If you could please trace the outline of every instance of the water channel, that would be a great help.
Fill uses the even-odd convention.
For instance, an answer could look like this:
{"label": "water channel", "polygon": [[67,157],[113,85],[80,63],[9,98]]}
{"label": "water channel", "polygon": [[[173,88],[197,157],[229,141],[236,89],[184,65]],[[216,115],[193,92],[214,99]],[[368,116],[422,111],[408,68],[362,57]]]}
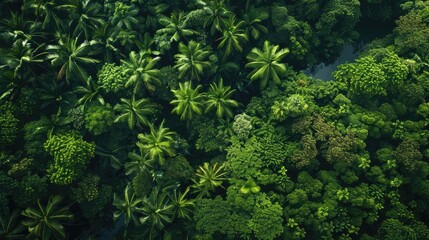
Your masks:
{"label": "water channel", "polygon": [[332,80],[332,72],[336,70],[338,65],[345,63],[350,63],[354,61],[359,55],[360,51],[365,48],[365,45],[378,38],[382,38],[388,34],[391,33],[395,25],[392,23],[375,22],[361,21],[356,28],[360,35],[357,46],[353,46],[352,44],[345,44],[340,55],[334,62],[329,64],[321,63],[312,70],[308,69],[301,71],[315,79],[320,79],[325,81]]}

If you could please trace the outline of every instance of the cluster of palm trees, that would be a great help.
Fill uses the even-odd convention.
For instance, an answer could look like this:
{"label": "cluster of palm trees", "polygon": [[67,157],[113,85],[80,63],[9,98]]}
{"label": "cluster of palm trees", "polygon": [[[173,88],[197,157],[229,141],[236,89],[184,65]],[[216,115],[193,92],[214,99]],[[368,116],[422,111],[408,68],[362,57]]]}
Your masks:
{"label": "cluster of palm trees", "polygon": [[[0,74],[0,99],[13,100],[26,88],[35,88],[41,102],[42,114],[55,114],[57,119],[68,114],[62,107],[67,104],[68,109],[78,107],[84,115],[90,106],[111,104],[116,114],[114,122],[126,124],[132,134],[146,130],[138,135],[137,151],[128,153],[129,161],[124,164],[126,174],[130,176],[149,174],[156,180],[161,167],[178,154],[174,146],[178,135],[166,127],[164,121],[168,116],[156,117],[163,111],[154,93],[169,79],[161,79],[161,67],[170,65],[178,74],[178,88],[166,90],[172,93],[172,100],[168,100],[172,107],[171,113],[175,114],[189,126],[196,115],[212,114],[222,122],[229,123],[239,106],[233,95],[238,93],[232,86],[242,76],[261,81],[261,88],[265,88],[272,79],[278,85],[286,71],[286,66],[282,61],[288,51],[266,41],[262,48],[251,48],[247,45],[253,41],[257,43],[268,30],[262,22],[267,20],[269,15],[265,10],[255,8],[248,2],[245,9],[236,15],[228,7],[224,0],[198,0],[195,5],[206,14],[200,30],[187,26],[188,14],[182,11],[170,10],[168,4],[152,5],[145,3],[128,4],[118,1],[70,0],[24,0],[21,10],[11,13],[9,17],[0,21]],[[193,201],[189,195],[196,198],[209,196],[227,180],[224,165],[203,163],[197,170],[190,186],[186,188],[167,184],[158,184],[145,196],[138,196],[128,183],[122,197],[115,195],[114,205],[116,209],[115,218],[124,217],[126,227],[130,223],[148,225],[150,237],[176,218],[185,219],[190,217]],[[66,234],[63,225],[74,219],[67,207],[60,207],[62,198],[56,195],[49,198],[46,204],[40,199],[35,207],[29,207],[22,212],[22,216],[16,211],[6,214],[8,218],[1,218],[1,237],[7,232],[14,236],[23,236],[24,229],[17,219],[24,217],[22,222],[32,237],[37,239],[64,238]],[[124,86],[127,91],[117,93],[106,91],[97,80],[97,73],[104,63],[120,65],[128,77]],[[177,52],[169,56],[161,51],[155,36],[165,36]],[[238,54],[248,54],[246,63],[242,62]],[[13,225],[17,226],[16,230],[11,231]],[[144,9],[138,5],[149,5]],[[206,42],[200,39],[212,40]]]}
{"label": "cluster of palm trees", "polygon": [[[158,235],[160,230],[162,230],[175,219],[190,219],[195,200],[188,198],[189,188],[182,192],[175,186],[169,186],[162,188],[155,186],[147,196],[142,197],[138,197],[129,184],[125,189],[123,197],[119,196],[115,194],[113,204],[117,210],[114,213],[114,219],[119,220],[117,219],[123,218],[125,227],[124,238],[131,236],[129,234],[138,235],[140,238],[144,236],[154,239]],[[126,230],[131,226],[138,227],[142,225],[145,225],[149,227],[138,229],[132,233],[130,233]]]}
{"label": "cluster of palm trees", "polygon": [[[160,183],[152,187],[149,194],[142,197],[135,192],[130,184],[126,186],[123,196],[115,194],[113,205],[115,206],[114,219],[116,220],[123,219],[123,223],[125,227],[124,237],[128,236],[128,229],[134,229],[133,233],[139,232],[138,227],[142,224],[148,226],[143,232],[141,236],[147,236],[151,239],[162,230],[176,219],[188,220],[191,219],[195,199],[210,196],[218,187],[222,187],[223,182],[227,180],[226,176],[226,172],[223,165],[217,163],[213,165],[204,162],[204,165],[199,167],[196,172],[196,177],[191,180],[195,183],[191,186],[195,197],[194,199],[191,195],[191,188],[188,186],[184,191],[180,191],[180,183]],[[156,141],[154,138],[161,137],[163,132],[158,132],[159,136],[154,136],[152,132],[149,137],[142,135],[138,137],[144,142],[139,142],[138,145],[142,152],[142,154],[130,153],[130,158],[134,161],[127,165],[127,174],[132,174],[144,172],[150,173],[153,169],[155,163],[149,159],[156,159],[161,162],[162,155],[170,152],[168,142],[171,138],[167,137],[162,141],[158,151],[149,151],[151,148],[150,144]],[[154,154],[153,158],[143,154]],[[167,132],[166,135],[173,133]]]}
{"label": "cluster of palm trees", "polygon": [[179,89],[171,91],[175,94],[176,99],[170,102],[175,105],[175,107],[172,112],[180,115],[180,119],[189,121],[193,118],[194,114],[201,115],[204,111],[207,112],[214,110],[218,118],[232,118],[233,115],[232,108],[238,107],[238,102],[230,98],[235,90],[232,90],[230,86],[223,86],[223,81],[222,79],[217,83],[211,83],[209,91],[205,94],[200,92],[201,88],[200,84],[196,88],[192,88],[191,82],[179,83]]}
{"label": "cluster of palm trees", "polygon": [[[154,68],[160,57],[152,57],[154,51],[143,45],[147,35],[132,33],[136,27],[138,9],[118,3],[111,7],[115,14],[110,18],[106,18],[106,10],[103,13],[101,4],[93,1],[79,1],[75,0],[67,3],[59,1],[25,1],[25,12],[18,14],[13,14],[11,18],[3,21],[1,29],[12,36],[8,41],[9,48],[1,48],[2,56],[0,60],[2,69],[12,71],[15,79],[10,81],[17,83],[20,79],[24,80],[37,76],[41,68],[45,68],[48,60],[52,65],[48,67],[56,70],[58,80],[64,80],[68,83],[77,80],[86,81],[91,73],[87,71],[102,61],[112,62],[115,56],[123,58],[120,48],[133,45],[138,47],[138,51],[131,51],[128,60],[121,60],[131,75],[126,85],[134,87],[135,94],[142,84],[152,92],[160,81],[157,77],[159,70]],[[242,20],[237,20],[236,16],[226,8],[224,1],[218,0],[198,1],[208,16],[204,23],[205,27],[209,28],[212,35],[219,34],[217,49],[222,50],[221,58],[223,62],[228,63],[227,59],[234,52],[242,52],[245,44],[249,41],[249,34],[255,39],[259,39],[260,33],[267,33],[266,28],[260,23],[266,19],[268,14],[263,10],[258,11],[250,6],[242,15]],[[200,43],[187,39],[200,34],[197,30],[187,29],[185,25],[186,15],[182,12],[172,12],[170,18],[160,15],[159,24],[164,27],[157,30],[156,34],[166,34],[171,37],[171,41],[179,42],[178,47],[179,53],[175,55],[176,62],[174,66],[179,72],[179,78],[191,80],[200,80],[203,74],[213,66],[213,62],[207,59],[213,53]],[[245,66],[254,69],[249,76],[251,80],[261,79],[261,87],[265,87],[270,79],[278,83],[286,68],[284,64],[280,62],[288,51],[284,49],[277,52],[278,48],[265,43],[263,50],[253,49],[248,57],[249,62]],[[57,29],[53,34],[44,33],[53,26]],[[136,36],[132,39],[123,39],[123,30],[129,36]],[[25,20],[29,16],[37,16],[37,21]],[[57,42],[47,41],[48,37],[59,39]],[[68,13],[69,22],[65,21],[63,16]],[[65,30],[70,26],[71,31]]]}

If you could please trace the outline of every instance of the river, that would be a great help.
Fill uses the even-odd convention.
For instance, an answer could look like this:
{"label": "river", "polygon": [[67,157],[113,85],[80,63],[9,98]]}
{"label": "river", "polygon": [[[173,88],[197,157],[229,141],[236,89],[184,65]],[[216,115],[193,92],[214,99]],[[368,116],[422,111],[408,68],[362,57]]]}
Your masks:
{"label": "river", "polygon": [[319,79],[327,81],[332,79],[332,72],[336,70],[338,65],[352,62],[359,56],[359,52],[364,49],[366,44],[378,38],[382,38],[388,34],[391,33],[394,27],[394,23],[375,22],[365,21],[361,21],[356,28],[360,35],[358,42],[358,47],[356,48],[351,44],[345,44],[339,57],[333,63],[329,64],[321,63],[312,70],[308,69],[301,71],[315,79]]}
{"label": "river", "polygon": [[307,69],[303,71],[306,75],[310,75],[311,76],[315,79],[319,79],[327,81],[332,79],[331,75],[333,71],[337,70],[337,66],[344,63],[351,62],[358,57],[358,50],[355,49],[352,45],[348,44],[344,45],[344,46],[342,51],[340,57],[330,64],[321,63],[315,67],[312,71],[308,68]]}

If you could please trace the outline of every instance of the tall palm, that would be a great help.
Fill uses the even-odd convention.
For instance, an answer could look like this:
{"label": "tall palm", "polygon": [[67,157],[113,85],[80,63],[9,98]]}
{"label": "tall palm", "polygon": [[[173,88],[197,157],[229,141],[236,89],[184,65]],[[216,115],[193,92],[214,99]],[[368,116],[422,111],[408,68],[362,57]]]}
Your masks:
{"label": "tall palm", "polygon": [[159,19],[164,16],[163,13],[170,7],[169,4],[163,3],[161,3],[154,5],[153,2],[145,1],[143,3],[143,7],[141,8],[142,14],[145,18],[144,28],[148,30],[151,29],[151,30],[155,30],[159,29]]}
{"label": "tall palm", "polygon": [[183,12],[173,12],[170,18],[164,17],[160,17],[159,22],[165,27],[158,30],[159,33],[171,35],[171,37],[170,41],[174,41],[179,42],[179,41],[195,34],[194,30],[184,28],[184,22],[186,18],[186,14]]}
{"label": "tall palm", "polygon": [[2,33],[0,37],[2,39],[12,43],[18,40],[27,41],[34,44],[41,44],[41,40],[42,41],[46,39],[46,35],[40,28],[40,23],[33,21],[25,19],[25,18],[23,13],[16,13],[12,12],[9,18],[4,19],[0,21],[0,30]]}
{"label": "tall palm", "polygon": [[73,36],[79,36],[83,32],[86,40],[88,40],[92,37],[91,34],[95,27],[98,26],[103,25],[104,21],[104,17],[102,13],[102,7],[99,3],[89,0],[72,0],[71,3],[73,10],[71,16],[72,20],[69,25],[75,26]]}
{"label": "tall palm", "polygon": [[36,48],[32,48],[30,43],[26,40],[19,39],[14,42],[13,47],[6,49],[0,49],[0,67],[8,69],[14,70],[14,77],[20,79],[27,80],[37,75],[34,70],[35,67],[43,67],[42,63],[45,61],[48,52],[44,51],[45,44],[39,44]]}
{"label": "tall palm", "polygon": [[150,226],[149,235],[149,239],[153,239],[156,230],[161,230],[165,228],[165,224],[173,222],[174,211],[174,207],[170,202],[166,191],[160,191],[159,187],[155,187],[149,195],[149,196],[143,198],[141,211],[143,215],[140,219],[141,224],[147,224]]}
{"label": "tall palm", "polygon": [[20,223],[19,218],[20,215],[18,210],[14,209],[11,213],[9,208],[4,208],[0,213],[0,239],[8,240],[17,239],[22,239],[26,238],[24,233],[25,227]]}
{"label": "tall palm", "polygon": [[200,165],[196,172],[196,178],[191,180],[195,183],[191,186],[199,193],[198,197],[209,196],[210,192],[214,191],[218,187],[222,187],[223,181],[227,180],[225,171],[223,165],[218,165],[218,163],[211,165],[207,162],[205,162],[202,167]]}
{"label": "tall palm", "polygon": [[54,77],[50,78],[50,76],[47,76],[41,80],[41,87],[36,89],[38,96],[41,101],[40,108],[43,110],[47,110],[48,112],[52,112],[56,111],[62,107],[71,105],[70,97],[74,95],[67,89],[65,82],[59,82],[54,79]]}
{"label": "tall palm", "polygon": [[115,29],[109,23],[105,23],[99,26],[95,26],[93,32],[92,31],[93,37],[92,41],[97,44],[100,45],[103,51],[102,54],[104,57],[104,61],[110,63],[113,61],[113,53],[116,53],[121,55],[121,57],[125,58],[126,56],[121,53],[118,48],[114,46],[115,38],[114,39]]}
{"label": "tall palm", "polygon": [[26,209],[22,212],[23,217],[24,216],[28,218],[22,221],[22,224],[27,227],[31,237],[34,237],[38,239],[47,240],[54,238],[57,239],[64,239],[66,235],[63,225],[63,223],[74,220],[74,218],[68,209],[68,207],[61,207],[59,206],[62,199],[60,196],[56,195],[50,197],[48,201],[46,206],[43,206],[38,199],[38,205],[35,209],[31,207]]}
{"label": "tall palm", "polygon": [[192,199],[188,199],[187,196],[188,192],[189,193],[190,189],[191,188],[187,187],[184,193],[180,192],[178,189],[174,189],[173,193],[169,195],[174,211],[174,216],[180,218],[185,219],[189,219],[191,218],[192,208],[194,205],[194,200]]}
{"label": "tall palm", "polygon": [[150,55],[160,55],[160,52],[156,50],[153,49],[154,45],[155,45],[155,41],[150,35],[148,32],[146,32],[143,37],[143,38],[139,44],[139,48],[143,51]]}
{"label": "tall palm", "polygon": [[192,87],[190,81],[183,83],[179,83],[179,89],[173,90],[172,91],[176,98],[176,99],[171,101],[170,103],[177,106],[171,111],[179,115],[181,120],[191,120],[195,114],[201,115],[203,112],[203,103],[204,95],[200,91],[203,86],[199,85],[194,89]]}
{"label": "tall palm", "polygon": [[247,35],[250,36],[250,35],[256,40],[258,39],[261,33],[265,34],[268,33],[268,30],[261,22],[269,18],[269,14],[268,12],[263,10],[264,9],[257,9],[253,7],[253,5],[248,8],[247,8],[242,17],[244,23],[243,26]]}
{"label": "tall palm", "polygon": [[210,31],[211,35],[214,35],[216,31],[218,31],[222,32],[223,28],[226,24],[226,20],[231,17],[233,13],[227,9],[224,3],[226,1],[222,0],[198,0],[197,3],[199,3],[208,14],[209,15],[204,24],[205,28],[206,27],[210,25]]}
{"label": "tall palm", "polygon": [[51,23],[53,22],[56,29],[65,29],[64,22],[61,15],[65,10],[69,10],[71,6],[70,4],[63,4],[61,0],[25,0],[24,3],[25,8],[23,9],[28,9],[33,10],[34,15],[38,18],[43,18],[42,25],[43,29],[47,29],[51,27]]}
{"label": "tall palm", "polygon": [[134,86],[133,92],[136,93],[139,89],[142,82],[146,88],[150,91],[154,91],[156,85],[160,85],[160,81],[158,77],[159,73],[159,69],[154,69],[155,64],[161,59],[158,57],[152,58],[149,53],[142,51],[138,53],[132,51],[129,55],[129,60],[126,61],[121,59],[121,63],[125,66],[125,73],[130,74],[131,76],[125,85],[127,87]]}
{"label": "tall palm", "polygon": [[226,118],[233,118],[233,113],[231,108],[238,107],[238,102],[232,99],[230,99],[235,90],[231,90],[230,86],[223,87],[223,80],[221,79],[218,84],[214,83],[210,84],[210,89],[207,94],[206,108],[206,112],[210,111],[215,108],[217,118],[222,118],[226,115]]}
{"label": "tall palm", "polygon": [[225,29],[223,32],[223,36],[218,39],[221,41],[218,46],[218,50],[220,48],[224,48],[225,50],[224,58],[225,58],[231,54],[233,49],[239,52],[242,52],[242,44],[246,43],[248,41],[248,37],[244,31],[245,30],[241,29],[245,22],[241,21],[240,20],[237,24],[235,18],[236,17],[232,17],[226,21],[225,25]]}
{"label": "tall palm", "polygon": [[140,128],[143,125],[149,125],[149,121],[148,117],[154,114],[156,109],[156,105],[148,100],[143,98],[138,100],[135,99],[135,95],[134,94],[130,100],[121,98],[121,103],[114,106],[114,110],[119,112],[121,115],[117,116],[114,122],[127,122],[128,126],[131,130],[136,126]]}
{"label": "tall palm", "polygon": [[263,49],[253,48],[246,58],[250,61],[244,66],[248,68],[253,68],[253,71],[249,75],[252,81],[259,79],[261,80],[260,85],[261,89],[264,89],[266,86],[268,81],[271,79],[277,84],[281,83],[279,75],[286,73],[286,65],[280,62],[290,51],[286,48],[280,50],[278,45],[272,46],[267,40],[264,43]]}
{"label": "tall palm", "polygon": [[173,66],[179,70],[179,78],[186,76],[191,80],[200,80],[202,74],[205,68],[209,68],[210,64],[207,60],[210,54],[210,52],[202,48],[201,44],[194,41],[191,41],[186,45],[182,43],[179,43],[179,52],[181,53],[175,55],[176,60],[176,64],[177,65]]}
{"label": "tall palm", "polygon": [[125,171],[126,175],[136,175],[149,172],[150,170],[154,168],[154,163],[157,159],[151,159],[145,156],[145,155],[141,150],[139,154],[132,152],[128,153],[128,158],[132,161],[130,162],[125,163]]}
{"label": "tall palm", "polygon": [[141,202],[141,199],[137,197],[130,186],[131,185],[127,185],[124,192],[124,196],[123,198],[119,197],[115,194],[114,193],[114,198],[113,205],[114,205],[116,209],[114,212],[113,216],[114,220],[118,219],[122,216],[124,216],[125,226],[126,228],[129,224],[131,220],[136,226],[138,222],[138,215],[140,211],[139,206]]}
{"label": "tall palm", "polygon": [[81,105],[83,109],[84,111],[86,107],[89,103],[91,103],[95,98],[100,104],[104,105],[105,103],[103,96],[100,93],[101,87],[97,85],[97,83],[91,79],[93,78],[91,77],[90,77],[86,79],[85,84],[87,86],[77,86],[74,90],[73,92],[77,94],[81,94],[83,96],[77,100],[76,106],[77,105]]}
{"label": "tall palm", "polygon": [[85,81],[89,76],[85,68],[89,66],[100,62],[100,60],[90,57],[96,54],[90,42],[86,41],[79,43],[79,39],[77,36],[76,38],[66,37],[62,36],[59,41],[57,45],[50,45],[46,48],[52,53],[48,57],[51,61],[54,66],[61,66],[57,76],[58,79],[65,77],[66,81],[69,83],[71,79],[76,78]]}
{"label": "tall palm", "polygon": [[165,163],[165,157],[166,155],[170,156],[174,156],[174,151],[172,145],[174,141],[173,138],[174,132],[169,131],[169,128],[164,128],[163,126],[164,122],[162,122],[160,126],[157,128],[150,126],[150,134],[138,134],[138,139],[140,140],[136,144],[139,148],[146,159],[147,158],[153,160],[155,160],[161,165]]}

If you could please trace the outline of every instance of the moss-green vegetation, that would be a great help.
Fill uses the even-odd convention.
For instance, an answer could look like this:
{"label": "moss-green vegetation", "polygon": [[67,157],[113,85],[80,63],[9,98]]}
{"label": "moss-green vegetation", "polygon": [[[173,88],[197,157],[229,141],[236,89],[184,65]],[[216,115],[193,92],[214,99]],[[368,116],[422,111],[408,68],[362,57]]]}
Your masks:
{"label": "moss-green vegetation", "polygon": [[[233,0],[6,0],[0,2],[0,239],[254,239],[429,240],[429,0],[297,0],[291,1]],[[359,45],[359,30],[372,21],[394,27],[387,35],[365,44],[355,61],[342,63],[325,82],[306,75],[301,70],[337,60],[344,45]]]}

